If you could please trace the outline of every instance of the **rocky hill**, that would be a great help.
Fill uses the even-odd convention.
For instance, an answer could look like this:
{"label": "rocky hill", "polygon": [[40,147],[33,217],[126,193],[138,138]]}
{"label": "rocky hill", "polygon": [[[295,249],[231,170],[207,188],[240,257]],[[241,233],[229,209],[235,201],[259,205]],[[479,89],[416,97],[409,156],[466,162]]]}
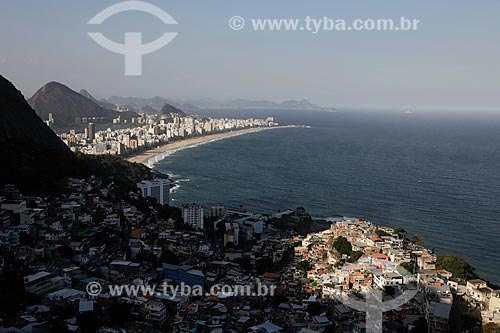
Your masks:
{"label": "rocky hill", "polygon": [[160,114],[163,115],[169,115],[173,114],[183,116],[187,116],[187,114],[183,111],[169,104],[165,103],[162,107],[160,111]]}
{"label": "rocky hill", "polygon": [[85,174],[87,170],[86,165],[76,157],[51,129],[39,118],[33,109],[29,106],[21,92],[16,89],[13,84],[0,75],[0,155],[2,159],[0,177],[0,184],[13,183],[23,188],[34,189],[32,188],[47,189],[56,185],[54,181],[66,176],[77,176]]}
{"label": "rocky hill", "polygon": [[128,162],[117,156],[96,156],[80,154],[75,155],[61,140],[42,120],[29,105],[20,91],[16,89],[14,85],[2,76],[0,76],[0,154],[1,158],[0,169],[0,186],[7,184],[14,184],[26,194],[38,194],[61,193],[67,177],[87,177],[92,174],[99,177],[106,183],[113,183],[117,194],[124,195],[135,188],[135,183],[143,179],[150,179],[153,174],[151,170],[142,164]]}
{"label": "rocky hill", "polygon": [[31,106],[43,120],[49,119],[49,113],[51,113],[56,126],[69,126],[78,124],[82,122],[90,121],[98,123],[111,123],[113,119],[121,115],[121,120],[128,120],[139,115],[134,112],[121,112],[104,108],[92,100],[62,84],[57,82],[50,82],[38,90],[28,101]]}

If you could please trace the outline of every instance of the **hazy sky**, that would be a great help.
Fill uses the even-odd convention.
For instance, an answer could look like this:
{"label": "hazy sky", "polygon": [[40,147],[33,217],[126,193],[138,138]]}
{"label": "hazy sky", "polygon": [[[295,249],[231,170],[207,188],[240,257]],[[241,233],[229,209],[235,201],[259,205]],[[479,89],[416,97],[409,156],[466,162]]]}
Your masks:
{"label": "hazy sky", "polygon": [[[423,106],[477,108],[500,108],[500,0],[469,1],[461,0],[438,1],[434,0],[396,1],[270,0],[222,1],[150,0],[177,20],[178,25],[165,25],[158,19],[146,13],[132,12],[117,14],[95,28],[85,23],[104,8],[120,1],[96,0],[77,1],[59,0],[3,0],[0,5],[0,73],[10,79],[28,98],[47,81],[59,81],[76,90],[84,88],[100,98],[112,95],[150,97],[155,95],[176,99],[214,98],[219,99],[239,98],[280,100],[307,98],[314,102],[329,106],[386,106],[418,108]],[[257,32],[248,28],[250,18],[303,18],[308,15],[316,19],[326,16],[333,19],[398,18],[402,16],[421,20],[418,31],[406,32],[353,31],[345,32],[321,31],[315,35],[307,31],[283,32]],[[178,32],[177,38],[163,49],[143,57],[143,75],[139,77],[124,77],[124,57],[102,48],[86,35],[90,31],[100,31],[110,39],[122,43],[126,31],[142,32],[146,41],[152,41],[167,31]],[[247,19],[247,29],[232,31],[227,22],[235,14]]]}

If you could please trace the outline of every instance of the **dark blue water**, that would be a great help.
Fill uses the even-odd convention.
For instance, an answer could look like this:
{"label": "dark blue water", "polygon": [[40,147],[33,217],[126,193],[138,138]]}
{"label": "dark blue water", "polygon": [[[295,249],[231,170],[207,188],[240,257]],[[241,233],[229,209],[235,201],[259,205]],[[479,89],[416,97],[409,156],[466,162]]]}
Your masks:
{"label": "dark blue water", "polygon": [[[266,213],[302,205],[314,216],[325,217],[337,214],[364,217],[377,223],[407,229],[410,235],[423,232],[427,248],[434,248],[440,254],[454,254],[468,259],[485,278],[500,284],[500,145],[500,116],[484,114],[461,115],[457,114],[341,111],[334,113],[269,111],[265,114],[278,114],[278,119],[292,123],[310,124],[311,128],[276,129],[227,139],[176,152],[156,165],[159,170],[175,175],[182,187],[173,196],[174,204],[193,201],[202,203],[206,206],[217,205]],[[228,110],[212,111],[212,116],[231,115]],[[231,111],[247,117],[241,111]]]}

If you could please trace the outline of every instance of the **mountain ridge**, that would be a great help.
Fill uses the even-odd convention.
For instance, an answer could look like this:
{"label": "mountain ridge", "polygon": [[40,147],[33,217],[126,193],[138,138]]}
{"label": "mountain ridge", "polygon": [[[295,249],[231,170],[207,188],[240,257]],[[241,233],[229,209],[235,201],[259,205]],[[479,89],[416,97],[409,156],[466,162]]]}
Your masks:
{"label": "mountain ridge", "polygon": [[100,106],[106,109],[115,110],[116,110],[116,106],[113,104],[104,100],[98,100],[85,89],[82,89],[78,92],[82,95],[87,98],[91,100]]}
{"label": "mountain ridge", "polygon": [[82,121],[82,117],[95,122],[110,123],[120,115],[122,119],[130,119],[133,117],[138,117],[138,114],[134,112],[121,112],[104,108],[91,99],[75,91],[63,84],[55,81],[51,81],[43,86],[28,100],[28,104],[33,108],[42,120],[47,120],[51,113],[56,126],[68,126],[77,124]]}
{"label": "mountain ridge", "polygon": [[192,100],[181,101],[165,99],[157,96],[150,98],[128,97],[111,96],[107,101],[117,105],[131,105],[136,108],[139,109],[145,106],[158,110],[165,104],[169,104],[180,109],[191,112],[195,112],[201,109],[282,109],[305,110],[330,111],[334,111],[334,108],[325,107],[312,103],[308,99],[296,100],[287,100],[280,102],[265,100],[235,99],[227,101],[221,101],[210,98],[204,98]]}
{"label": "mountain ridge", "polygon": [[156,113],[159,113],[162,107],[166,104],[168,104],[176,108],[187,111],[194,112],[200,109],[194,105],[168,99],[157,96],[150,98],[132,97],[128,97],[112,96],[105,100],[119,106],[123,106],[128,105],[140,110],[140,109],[147,106],[149,112],[152,109],[156,110]]}

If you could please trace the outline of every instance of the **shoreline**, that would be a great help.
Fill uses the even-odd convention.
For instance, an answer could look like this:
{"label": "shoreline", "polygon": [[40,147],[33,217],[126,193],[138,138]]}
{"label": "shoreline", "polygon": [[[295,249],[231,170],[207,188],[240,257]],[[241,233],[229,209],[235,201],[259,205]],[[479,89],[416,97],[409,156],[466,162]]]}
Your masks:
{"label": "shoreline", "polygon": [[178,150],[211,142],[232,137],[274,129],[296,127],[298,126],[274,126],[272,127],[255,127],[219,133],[210,134],[192,138],[183,139],[163,144],[161,146],[147,150],[137,155],[125,159],[133,163],[140,163],[150,167],[170,154]]}

